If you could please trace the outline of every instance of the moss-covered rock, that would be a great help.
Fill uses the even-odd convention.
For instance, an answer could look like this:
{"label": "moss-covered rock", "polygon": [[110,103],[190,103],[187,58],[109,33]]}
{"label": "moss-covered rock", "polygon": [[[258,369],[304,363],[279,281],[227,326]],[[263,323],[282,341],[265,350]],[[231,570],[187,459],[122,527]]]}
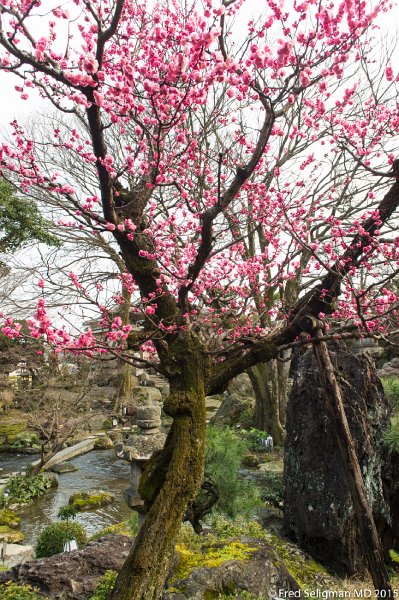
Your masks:
{"label": "moss-covered rock", "polygon": [[228,597],[252,599],[267,598],[276,590],[299,591],[299,586],[281,561],[277,557],[267,540],[246,537],[239,539],[233,537],[228,539],[223,536],[226,527],[220,536],[216,533],[203,536],[194,536],[187,528],[183,527],[176,547],[177,553],[177,561],[164,596],[165,600],[171,600],[176,597],[181,598],[195,598],[206,600]]}
{"label": "moss-covered rock", "polygon": [[114,445],[113,441],[108,437],[106,436],[101,436],[96,439],[94,445],[94,449],[112,449]]}
{"label": "moss-covered rock", "polygon": [[115,496],[109,493],[102,490],[93,490],[86,492],[78,492],[72,495],[69,499],[69,504],[70,504],[80,511],[89,510],[94,510],[112,503],[115,501]]}
{"label": "moss-covered rock", "polygon": [[314,560],[297,546],[280,537],[272,534],[269,539],[274,552],[297,582],[301,588],[309,590],[316,589],[333,588],[336,583],[336,580],[327,569]]}
{"label": "moss-covered rock", "polygon": [[6,526],[13,529],[17,529],[19,527],[20,523],[20,517],[15,513],[13,511],[6,508],[4,508],[0,510],[0,526]]}
{"label": "moss-covered rock", "polygon": [[16,544],[21,543],[24,539],[24,535],[23,533],[5,525],[0,525],[0,543],[6,542],[11,544],[12,543]]}

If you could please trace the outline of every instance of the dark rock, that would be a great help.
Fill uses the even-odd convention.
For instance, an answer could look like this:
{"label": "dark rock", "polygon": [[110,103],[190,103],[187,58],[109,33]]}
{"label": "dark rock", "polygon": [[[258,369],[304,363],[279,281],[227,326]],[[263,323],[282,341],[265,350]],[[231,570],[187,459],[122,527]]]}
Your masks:
{"label": "dark rock", "polygon": [[10,580],[29,584],[36,587],[49,598],[62,598],[66,600],[86,600],[90,598],[94,590],[98,578],[104,574],[106,570],[112,570],[119,571],[129,552],[133,540],[126,536],[111,534],[90,543],[83,549],[23,563],[5,572],[0,572],[0,584]]}
{"label": "dark rock", "polygon": [[245,421],[247,413],[253,412],[255,401],[253,397],[245,396],[240,396],[234,393],[225,397],[221,405],[214,416],[211,420],[211,424],[218,426],[234,426]]}
{"label": "dark rock", "polygon": [[162,600],[174,600],[180,599],[204,600],[208,598],[216,598],[220,594],[237,594],[238,599],[240,593],[245,591],[257,597],[268,598],[281,595],[281,592],[296,591],[300,589],[298,584],[288,571],[282,562],[278,560],[271,547],[263,541],[253,540],[247,540],[247,544],[258,548],[249,560],[229,560],[216,567],[201,567],[194,570],[186,579],[172,582],[173,592],[165,592]]}
{"label": "dark rock", "polygon": [[382,368],[377,371],[379,377],[395,377],[399,378],[399,358],[394,358],[390,360],[391,361],[385,363]]}
{"label": "dark rock", "polygon": [[[360,542],[342,461],[333,432],[329,414],[326,410],[314,354],[311,350],[301,358],[287,409],[287,434],[285,446],[285,491],[284,504],[285,524],[288,534],[319,561],[331,567],[340,574],[349,575],[366,570],[366,561]],[[377,526],[386,554],[391,546],[395,533],[392,528],[392,504],[394,494],[392,478],[389,472],[390,457],[383,446],[382,437],[390,422],[390,408],[372,362],[366,355],[354,355],[334,343],[330,348],[331,357],[336,368],[343,393],[346,413],[362,471],[369,500]]]}

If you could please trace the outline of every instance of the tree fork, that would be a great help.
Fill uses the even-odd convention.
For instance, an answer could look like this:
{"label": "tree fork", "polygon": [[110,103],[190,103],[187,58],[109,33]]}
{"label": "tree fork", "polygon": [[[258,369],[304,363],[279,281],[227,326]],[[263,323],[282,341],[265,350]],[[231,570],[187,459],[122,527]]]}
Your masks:
{"label": "tree fork", "polygon": [[322,338],[323,323],[311,316],[307,315],[301,319],[300,324],[303,330],[314,335],[318,340],[313,346],[319,369],[319,374],[325,400],[332,419],[333,428],[343,463],[352,500],[357,523],[375,589],[380,591],[385,590],[387,597],[394,597],[384,560],[382,548],[370,506],[368,500],[365,486],[351,433],[345,411],[341,387],[335,375],[334,367],[330,356],[327,344]]}

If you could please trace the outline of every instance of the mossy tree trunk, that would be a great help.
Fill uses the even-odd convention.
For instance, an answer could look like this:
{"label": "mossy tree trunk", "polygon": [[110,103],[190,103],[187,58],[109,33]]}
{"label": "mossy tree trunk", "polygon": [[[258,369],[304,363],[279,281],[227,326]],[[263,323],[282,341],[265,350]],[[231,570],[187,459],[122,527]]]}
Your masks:
{"label": "mossy tree trunk", "polygon": [[174,373],[170,380],[170,395],[165,402],[164,411],[175,419],[163,450],[152,458],[147,465],[140,483],[140,493],[145,501],[148,512],[130,553],[117,579],[112,596],[112,600],[155,600],[160,597],[174,554],[175,542],[188,504],[195,496],[202,482],[203,476],[206,416],[205,404],[204,371],[201,352],[194,337],[188,334],[182,339],[178,338],[172,348],[170,363]]}

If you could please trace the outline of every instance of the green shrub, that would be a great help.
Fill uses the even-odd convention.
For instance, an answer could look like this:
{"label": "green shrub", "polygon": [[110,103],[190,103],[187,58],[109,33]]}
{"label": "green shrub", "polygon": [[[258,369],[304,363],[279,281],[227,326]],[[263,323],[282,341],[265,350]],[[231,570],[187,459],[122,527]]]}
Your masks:
{"label": "green shrub", "polygon": [[8,480],[3,497],[3,503],[9,504],[18,503],[28,504],[38,497],[42,496],[51,486],[51,480],[44,474],[39,474],[35,476],[29,476],[15,475]]}
{"label": "green shrub", "polygon": [[247,520],[242,515],[238,515],[234,520],[218,515],[212,521],[212,529],[217,538],[222,540],[234,538],[246,537],[259,539],[264,538],[269,534],[262,528],[261,524],[254,520]]}
{"label": "green shrub", "polygon": [[33,433],[24,432],[16,435],[17,438],[11,447],[16,449],[21,448],[21,449],[26,448],[40,448],[40,441],[37,435]]}
{"label": "green shrub", "polygon": [[267,471],[262,474],[260,486],[260,495],[262,500],[267,504],[277,508],[282,509],[283,505],[284,489],[284,481],[282,472],[275,472]]}
{"label": "green shrub", "polygon": [[239,469],[241,461],[248,450],[247,444],[235,432],[228,428],[220,428],[209,426],[207,430],[205,457],[205,472],[215,485],[219,493],[219,499],[214,507],[217,511],[233,517],[237,514],[252,515],[257,507],[261,504],[258,490],[254,484],[239,478]]}
{"label": "green shrub", "polygon": [[42,596],[39,595],[36,590],[29,585],[22,585],[16,582],[9,581],[4,584],[0,585],[0,596],[2,600],[41,600]]}
{"label": "green shrub", "polygon": [[87,542],[87,535],[85,530],[79,523],[60,521],[46,527],[41,533],[36,544],[36,558],[48,557],[63,552],[64,543],[73,539],[75,539],[79,548],[83,547]]}
{"label": "green shrub", "polygon": [[393,411],[395,412],[399,411],[399,378],[391,376],[389,377],[384,377],[382,380],[381,379],[385,394],[389,401],[391,405]]}
{"label": "green shrub", "polygon": [[244,429],[241,429],[240,434],[247,444],[250,450],[254,452],[258,452],[264,450],[264,448],[262,445],[262,441],[268,437],[268,433],[262,430],[257,429],[252,427],[248,430]]}
{"label": "green shrub", "polygon": [[117,576],[117,572],[111,570],[107,570],[104,574],[98,581],[95,588],[94,593],[90,598],[90,600],[108,600],[110,593],[114,587]]}

